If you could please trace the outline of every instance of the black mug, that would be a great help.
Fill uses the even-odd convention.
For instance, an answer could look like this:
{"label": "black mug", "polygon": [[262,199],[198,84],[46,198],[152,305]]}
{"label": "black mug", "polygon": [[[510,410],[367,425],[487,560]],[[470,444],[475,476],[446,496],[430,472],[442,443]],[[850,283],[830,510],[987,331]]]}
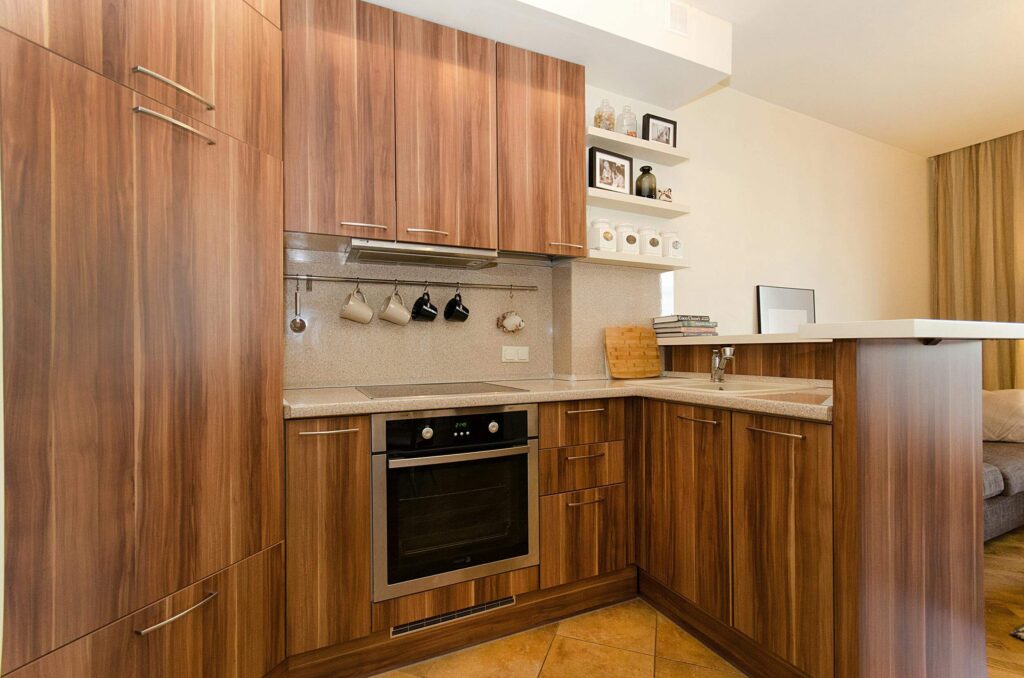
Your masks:
{"label": "black mug", "polygon": [[412,319],[418,321],[433,321],[436,317],[438,313],[437,307],[430,303],[430,296],[428,292],[424,292],[421,297],[414,302],[411,314]]}
{"label": "black mug", "polygon": [[444,319],[450,321],[464,322],[469,318],[470,309],[462,303],[462,298],[460,293],[456,293],[452,299],[448,302],[444,311]]}

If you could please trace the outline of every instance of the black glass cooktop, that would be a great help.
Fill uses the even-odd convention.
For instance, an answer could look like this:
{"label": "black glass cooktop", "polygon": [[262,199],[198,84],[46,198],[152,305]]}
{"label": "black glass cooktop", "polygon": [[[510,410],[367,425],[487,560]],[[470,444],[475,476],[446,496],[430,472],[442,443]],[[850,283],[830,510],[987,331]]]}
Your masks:
{"label": "black glass cooktop", "polygon": [[360,392],[372,399],[418,397],[476,394],[482,394],[525,391],[522,389],[485,382],[463,382],[461,383],[417,384],[408,385],[404,384],[394,385],[366,386],[356,387]]}

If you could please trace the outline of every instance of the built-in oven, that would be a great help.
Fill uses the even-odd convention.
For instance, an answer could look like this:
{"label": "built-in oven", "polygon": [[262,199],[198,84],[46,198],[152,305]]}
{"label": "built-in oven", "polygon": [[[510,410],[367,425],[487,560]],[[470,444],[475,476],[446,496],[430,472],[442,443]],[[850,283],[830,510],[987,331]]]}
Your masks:
{"label": "built-in oven", "polygon": [[538,456],[536,435],[537,405],[505,406],[379,414],[371,417],[373,493],[373,601],[379,601],[538,564]]}

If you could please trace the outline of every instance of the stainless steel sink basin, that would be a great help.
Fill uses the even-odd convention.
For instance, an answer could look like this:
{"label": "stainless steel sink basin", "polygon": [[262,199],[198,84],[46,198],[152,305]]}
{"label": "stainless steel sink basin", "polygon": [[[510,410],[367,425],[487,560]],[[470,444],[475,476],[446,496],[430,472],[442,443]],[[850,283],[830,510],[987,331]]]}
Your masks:
{"label": "stainless steel sink basin", "polygon": [[777,393],[812,389],[809,385],[759,381],[755,382],[733,381],[728,380],[718,383],[694,379],[676,378],[668,378],[653,380],[636,380],[631,383],[658,388],[670,388],[674,390],[682,390],[704,392],[720,392],[741,395]]}

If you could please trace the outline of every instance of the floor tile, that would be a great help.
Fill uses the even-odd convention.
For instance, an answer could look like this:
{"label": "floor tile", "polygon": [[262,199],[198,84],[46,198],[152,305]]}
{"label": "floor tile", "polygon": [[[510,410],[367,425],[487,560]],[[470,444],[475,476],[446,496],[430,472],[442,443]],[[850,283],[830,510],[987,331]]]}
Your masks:
{"label": "floor tile", "polygon": [[654,678],[654,656],[586,642],[563,636],[556,636],[552,644],[540,674],[540,678],[595,678],[609,676],[617,678]]}
{"label": "floor tile", "polygon": [[654,655],[657,619],[656,612],[648,605],[642,601],[635,599],[628,602],[608,607],[562,621],[558,625],[558,635],[622,649]]}
{"label": "floor tile", "polygon": [[681,629],[665,616],[657,612],[657,643],[656,652],[657,656],[680,662],[691,664],[728,673],[734,676],[741,674],[727,662],[695,638]]}
{"label": "floor tile", "polygon": [[401,670],[431,678],[463,678],[470,676],[477,678],[537,678],[555,634],[554,626],[546,626],[475,646]]}
{"label": "floor tile", "polygon": [[736,675],[735,673],[727,673],[695,665],[678,662],[659,657],[657,657],[655,667],[655,678],[725,678]]}

